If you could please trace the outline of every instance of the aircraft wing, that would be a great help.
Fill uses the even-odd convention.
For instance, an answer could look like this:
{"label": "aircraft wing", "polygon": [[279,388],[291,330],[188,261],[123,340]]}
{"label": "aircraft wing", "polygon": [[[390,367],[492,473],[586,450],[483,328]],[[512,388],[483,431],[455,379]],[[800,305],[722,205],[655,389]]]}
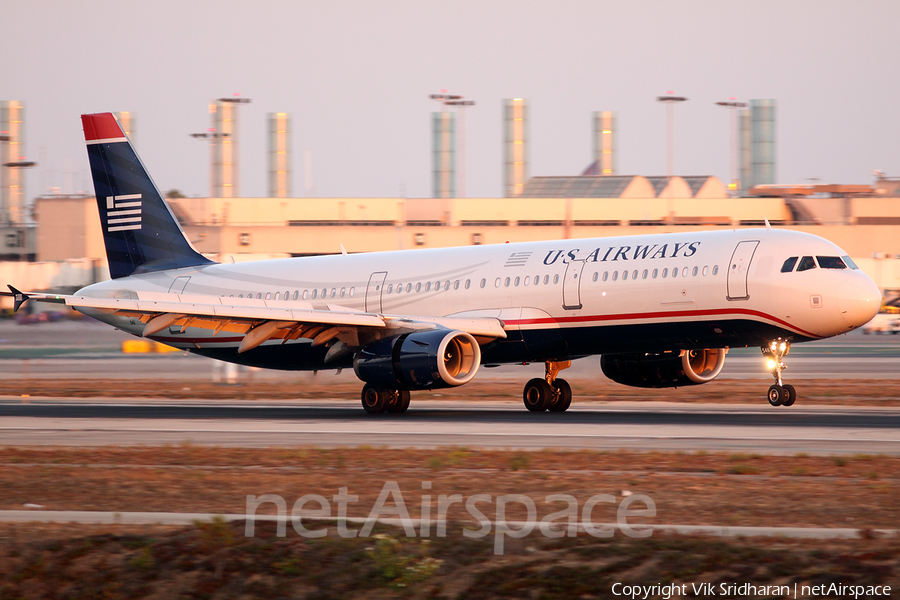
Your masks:
{"label": "aircraft wing", "polygon": [[60,303],[77,309],[86,308],[137,319],[144,324],[143,337],[150,337],[168,328],[179,327],[183,331],[190,327],[213,330],[213,337],[223,331],[244,335],[238,353],[250,350],[269,340],[279,339],[285,342],[302,338],[311,339],[314,347],[337,340],[330,348],[326,362],[382,339],[421,329],[445,328],[464,331],[471,334],[481,344],[507,336],[502,322],[497,318],[419,317],[408,315],[387,315],[368,313],[335,304],[269,300],[165,293],[136,292],[137,298],[106,298],[21,292],[9,285],[11,292],[1,294],[14,297],[16,310],[27,300]]}

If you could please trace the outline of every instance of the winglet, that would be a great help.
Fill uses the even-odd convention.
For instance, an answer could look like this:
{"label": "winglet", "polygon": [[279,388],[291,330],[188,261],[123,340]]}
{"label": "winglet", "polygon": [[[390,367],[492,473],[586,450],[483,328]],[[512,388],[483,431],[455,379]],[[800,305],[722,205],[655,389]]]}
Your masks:
{"label": "winglet", "polygon": [[765,224],[765,226],[767,230],[771,230],[772,228],[767,218],[764,218]]}
{"label": "winglet", "polygon": [[30,297],[22,292],[11,285],[8,285],[14,299],[14,312],[17,312],[21,305],[25,303]]}

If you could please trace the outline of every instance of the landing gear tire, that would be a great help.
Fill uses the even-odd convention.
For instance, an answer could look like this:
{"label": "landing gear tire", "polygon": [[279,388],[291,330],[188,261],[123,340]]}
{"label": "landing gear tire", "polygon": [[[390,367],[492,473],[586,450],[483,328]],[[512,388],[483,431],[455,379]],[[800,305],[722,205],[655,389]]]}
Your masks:
{"label": "landing gear tire", "polygon": [[783,387],[778,385],[773,385],[769,387],[767,398],[770,405],[776,407],[782,405],[785,398],[785,391]]}
{"label": "landing gear tire", "polygon": [[387,407],[387,412],[394,413],[403,413],[409,408],[410,402],[410,392],[407,390],[391,390],[388,392],[391,396],[391,400]]}
{"label": "landing gear tire", "polygon": [[556,378],[552,386],[554,393],[557,397],[556,401],[549,404],[548,410],[552,412],[565,412],[569,407],[572,400],[572,391],[570,386],[566,380]]}
{"label": "landing gear tire", "polygon": [[794,386],[786,383],[783,387],[784,393],[784,397],[782,401],[782,405],[788,407],[793,405],[796,400],[797,396]]}
{"label": "landing gear tire", "polygon": [[533,378],[525,385],[523,393],[523,401],[526,408],[532,412],[542,412],[547,409],[550,402],[553,396],[553,390],[550,385],[545,379]]}
{"label": "landing gear tire", "polygon": [[387,406],[389,398],[389,391],[379,386],[367,383],[362,389],[361,398],[363,408],[367,413],[374,414],[383,413]]}

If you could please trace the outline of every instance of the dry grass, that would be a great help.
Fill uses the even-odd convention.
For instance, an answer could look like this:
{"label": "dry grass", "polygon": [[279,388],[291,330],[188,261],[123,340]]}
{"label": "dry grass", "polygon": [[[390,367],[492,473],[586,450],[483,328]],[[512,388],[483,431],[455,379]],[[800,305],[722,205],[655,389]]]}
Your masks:
{"label": "dry grass", "polygon": [[612,584],[659,584],[699,582],[768,585],[890,585],[895,589],[900,581],[900,542],[897,538],[842,541],[798,540],[726,540],[658,535],[647,539],[598,539],[585,536],[552,540],[538,536],[508,541],[504,555],[494,556],[489,539],[468,539],[456,528],[445,538],[419,539],[402,537],[397,530],[379,527],[375,537],[342,539],[334,535],[319,539],[302,539],[290,530],[286,538],[277,538],[272,525],[258,526],[255,538],[243,537],[243,525],[212,522],[184,528],[111,528],[60,526],[0,525],[0,597],[30,599],[91,597],[104,598],[471,598],[481,599],[519,597],[558,599],[611,597]]}
{"label": "dry grass", "polygon": [[[231,449],[188,445],[138,448],[0,448],[0,509],[21,509],[27,502],[55,510],[158,511],[244,513],[247,495],[279,494],[290,504],[305,494],[319,494],[329,499],[345,486],[360,499],[349,508],[351,516],[366,516],[386,481],[397,481],[412,517],[420,513],[421,496],[491,494],[526,494],[535,501],[540,516],[559,509],[543,501],[549,494],[571,494],[581,503],[596,494],[612,494],[621,500],[624,491],[649,495],[656,502],[657,516],[647,522],[710,525],[774,525],[867,528],[894,528],[900,519],[900,457],[860,455],[836,460],[832,457],[652,452],[537,451],[533,452],[475,451],[459,448],[433,450],[368,448],[335,449],[297,448],[265,449]],[[615,505],[597,505],[595,520],[615,521]],[[511,504],[510,518],[525,518],[524,506]],[[469,518],[460,504],[449,511],[451,519]],[[431,490],[423,491],[423,481],[431,482]]]}

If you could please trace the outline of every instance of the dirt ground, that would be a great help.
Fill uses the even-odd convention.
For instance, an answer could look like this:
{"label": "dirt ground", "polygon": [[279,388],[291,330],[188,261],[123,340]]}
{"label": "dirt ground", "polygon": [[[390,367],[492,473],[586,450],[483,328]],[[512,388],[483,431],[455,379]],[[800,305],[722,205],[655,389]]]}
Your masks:
{"label": "dirt ground", "polygon": [[[535,502],[538,518],[561,509],[557,503],[544,501],[551,494],[571,494],[581,506],[596,494],[611,494],[617,502],[598,504],[592,516],[599,522],[615,522],[617,504],[630,495],[644,494],[655,502],[657,516],[639,522],[732,526],[782,526],[895,528],[900,521],[900,457],[862,455],[839,457],[650,452],[540,451],[535,452],[477,451],[457,447],[437,450],[369,448],[339,449],[238,449],[185,445],[163,447],[39,448],[0,448],[0,509],[20,509],[27,504],[37,504],[48,510],[71,510],[245,513],[248,495],[276,494],[285,499],[288,507],[305,494],[317,494],[331,500],[345,486],[359,501],[349,505],[348,516],[366,517],[388,481],[396,481],[411,517],[421,516],[423,497],[427,495],[436,508],[438,496],[460,494],[464,500],[476,495],[525,494]],[[472,520],[463,503],[455,503],[447,513],[449,520]],[[525,519],[528,515],[524,504],[514,503],[507,507],[508,518]],[[259,513],[272,513],[275,505],[263,505]],[[488,502],[483,510],[492,511],[494,505]]]}
{"label": "dirt ground", "polygon": [[[301,383],[286,384],[261,381],[235,385],[167,380],[136,380],[114,379],[79,380],[0,380],[0,397],[119,398],[227,399],[231,400],[358,399],[362,384],[356,381],[336,381],[309,377]],[[574,402],[657,401],[692,403],[765,404],[765,393],[770,382],[766,380],[723,380],[704,385],[660,390],[625,387],[600,378],[596,380],[574,379],[570,381],[573,389]],[[800,395],[797,404],[834,405],[860,405],[882,407],[900,407],[900,380],[859,379],[853,380],[804,381],[797,384]],[[461,388],[419,392],[413,392],[413,401],[444,400],[517,400],[521,398],[521,382],[475,381]]]}

